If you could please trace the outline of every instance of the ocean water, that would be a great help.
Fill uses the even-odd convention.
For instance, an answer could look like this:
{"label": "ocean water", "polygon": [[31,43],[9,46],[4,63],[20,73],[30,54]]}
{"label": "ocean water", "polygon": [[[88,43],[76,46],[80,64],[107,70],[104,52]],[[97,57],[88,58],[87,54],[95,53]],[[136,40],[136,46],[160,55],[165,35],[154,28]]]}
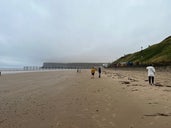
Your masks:
{"label": "ocean water", "polygon": [[23,73],[36,72],[43,72],[56,71],[70,70],[77,70],[75,69],[46,69],[34,70],[30,70],[16,69],[0,69],[1,75],[6,74],[12,74]]}

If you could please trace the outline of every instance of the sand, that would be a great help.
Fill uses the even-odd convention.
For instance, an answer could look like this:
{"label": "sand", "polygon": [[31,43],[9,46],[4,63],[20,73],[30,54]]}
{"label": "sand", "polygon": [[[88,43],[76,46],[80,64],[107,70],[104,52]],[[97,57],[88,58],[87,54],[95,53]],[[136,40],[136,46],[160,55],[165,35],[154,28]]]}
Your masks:
{"label": "sand", "polygon": [[97,72],[95,75],[95,79],[91,79],[90,72],[89,70],[82,70],[81,73],[77,73],[76,70],[67,70],[51,72],[27,73],[2,75],[0,78],[0,128],[170,128],[171,126],[171,80],[170,82],[171,72],[157,70],[156,79],[155,80],[157,86],[149,86],[147,79],[147,74],[146,70],[118,70],[103,70],[102,78],[98,78]]}

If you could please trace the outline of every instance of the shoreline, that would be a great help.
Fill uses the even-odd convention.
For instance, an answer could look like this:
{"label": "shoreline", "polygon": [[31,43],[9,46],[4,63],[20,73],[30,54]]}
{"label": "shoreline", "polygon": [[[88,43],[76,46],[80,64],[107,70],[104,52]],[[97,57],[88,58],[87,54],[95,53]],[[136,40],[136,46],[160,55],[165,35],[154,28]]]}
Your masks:
{"label": "shoreline", "polygon": [[1,75],[7,74],[11,74],[24,73],[28,73],[41,72],[50,72],[57,71],[70,70],[77,70],[75,69],[42,69],[40,70],[1,70]]}

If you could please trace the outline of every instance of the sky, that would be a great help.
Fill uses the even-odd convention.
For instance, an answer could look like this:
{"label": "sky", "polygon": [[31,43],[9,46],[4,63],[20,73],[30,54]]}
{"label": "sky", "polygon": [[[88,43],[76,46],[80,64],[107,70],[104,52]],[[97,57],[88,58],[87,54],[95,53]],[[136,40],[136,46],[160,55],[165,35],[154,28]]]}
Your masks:
{"label": "sky", "polygon": [[12,67],[35,66],[42,66],[43,62],[99,62],[110,63],[124,55],[138,51],[143,47],[144,49],[151,45],[161,42],[162,40],[171,35],[171,26],[170,21],[171,17],[170,0],[0,0],[0,68]]}

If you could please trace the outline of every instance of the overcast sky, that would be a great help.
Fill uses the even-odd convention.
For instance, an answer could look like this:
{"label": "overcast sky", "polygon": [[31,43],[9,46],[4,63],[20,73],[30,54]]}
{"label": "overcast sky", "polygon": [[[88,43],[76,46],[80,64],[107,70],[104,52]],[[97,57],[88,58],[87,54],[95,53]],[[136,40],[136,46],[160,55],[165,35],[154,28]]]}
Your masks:
{"label": "overcast sky", "polygon": [[171,8],[170,10],[171,0],[0,0],[0,67],[20,67],[28,65],[42,65],[43,62],[112,62],[125,54],[132,53],[141,49],[141,47],[145,48],[150,45],[158,43],[167,37],[171,35]]}

